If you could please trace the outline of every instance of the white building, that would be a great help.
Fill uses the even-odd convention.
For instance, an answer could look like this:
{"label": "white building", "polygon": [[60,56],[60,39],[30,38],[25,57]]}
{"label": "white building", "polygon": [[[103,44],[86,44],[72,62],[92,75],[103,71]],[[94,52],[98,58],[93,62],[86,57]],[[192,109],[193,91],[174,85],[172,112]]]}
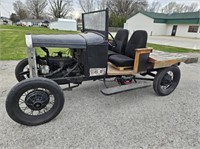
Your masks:
{"label": "white building", "polygon": [[5,17],[0,17],[0,25],[12,25],[12,21],[9,19]]}
{"label": "white building", "polygon": [[148,35],[159,35],[176,36],[183,37],[196,38],[200,38],[200,12],[179,13],[167,14],[159,13],[147,12],[140,12],[135,15],[129,19],[128,19],[124,25],[124,28],[129,30],[132,34],[135,30],[146,30],[148,33]]}
{"label": "white building", "polygon": [[42,23],[44,20],[36,19],[22,19],[24,20],[20,20],[19,24],[21,24],[23,26],[36,26],[40,27]]}
{"label": "white building", "polygon": [[67,30],[70,31],[77,31],[77,24],[76,20],[68,19],[60,19],[62,18],[59,19],[55,22],[50,23],[49,26],[50,29]]}

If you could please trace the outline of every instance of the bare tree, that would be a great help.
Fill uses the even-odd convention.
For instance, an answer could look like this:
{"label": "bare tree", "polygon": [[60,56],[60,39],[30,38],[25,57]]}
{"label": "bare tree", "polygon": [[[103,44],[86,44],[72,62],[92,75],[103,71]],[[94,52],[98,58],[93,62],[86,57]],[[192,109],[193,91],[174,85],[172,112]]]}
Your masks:
{"label": "bare tree", "polygon": [[60,18],[64,17],[70,12],[74,9],[72,8],[73,4],[73,1],[71,0],[49,0],[50,6],[50,13],[56,18]]}
{"label": "bare tree", "polygon": [[94,11],[96,8],[96,0],[78,0],[78,3],[83,11],[86,12]]}
{"label": "bare tree", "polygon": [[177,3],[175,2],[171,2],[169,3],[165,6],[164,7],[162,10],[163,13],[167,13],[168,14],[172,13],[176,11]]}
{"label": "bare tree", "polygon": [[150,12],[159,12],[159,11],[161,7],[161,5],[159,1],[154,1],[149,5],[148,10]]}
{"label": "bare tree", "polygon": [[147,1],[148,0],[109,0],[108,5],[111,11],[111,13],[112,13],[118,16],[122,16],[126,18],[126,19],[130,17],[134,14],[138,12],[139,11],[144,10],[146,9],[148,4]]}
{"label": "bare tree", "polygon": [[183,12],[187,12],[188,6],[187,6],[184,4],[176,4],[176,6],[174,10],[174,12],[180,13]]}
{"label": "bare tree", "polygon": [[198,11],[198,5],[199,7],[198,3],[192,3],[189,7],[188,5],[188,10],[186,11],[190,12],[193,12]]}
{"label": "bare tree", "polygon": [[42,18],[42,16],[44,12],[45,7],[49,4],[48,3],[46,0],[28,0],[26,1],[27,7],[28,9],[31,14],[32,15],[37,19]]}
{"label": "bare tree", "polygon": [[108,1],[110,0],[97,0],[97,9],[102,10],[102,9],[106,9],[107,7]]}
{"label": "bare tree", "polygon": [[25,3],[23,3],[19,0],[13,3],[14,10],[16,13],[18,17],[19,15],[19,19],[23,19],[27,18],[28,15],[27,14],[26,8],[24,4]]}
{"label": "bare tree", "polygon": [[169,3],[165,6],[164,7],[162,10],[163,13],[167,13],[168,14],[176,12],[180,13],[185,12],[191,12],[198,11],[198,5],[197,3],[193,3],[190,5],[180,4],[175,2],[171,2]]}

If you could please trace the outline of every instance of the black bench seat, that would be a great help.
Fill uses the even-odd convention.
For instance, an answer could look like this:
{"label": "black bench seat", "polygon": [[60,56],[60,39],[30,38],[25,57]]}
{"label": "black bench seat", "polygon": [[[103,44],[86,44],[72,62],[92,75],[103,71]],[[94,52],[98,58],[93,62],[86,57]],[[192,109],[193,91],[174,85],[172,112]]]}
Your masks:
{"label": "black bench seat", "polygon": [[109,57],[109,61],[113,64],[118,67],[126,67],[133,66],[134,62],[134,59],[133,59],[129,57],[124,55],[118,55],[120,54],[116,55],[113,55]]}
{"label": "black bench seat", "polygon": [[131,37],[127,45],[125,50],[125,54],[121,55],[123,54],[113,55],[109,56],[109,62],[110,62],[117,67],[133,67],[134,65],[135,53],[136,49],[141,48],[146,48],[147,40],[147,32],[142,30],[137,30],[139,31],[135,31]]}
{"label": "black bench seat", "polygon": [[113,47],[109,46],[108,55],[108,57],[112,55],[120,54],[124,54],[125,52],[126,45],[128,40],[128,36],[129,34],[128,30],[124,29],[119,29],[117,33],[114,40],[115,40],[115,44],[113,40],[112,46],[113,45],[116,47]]}

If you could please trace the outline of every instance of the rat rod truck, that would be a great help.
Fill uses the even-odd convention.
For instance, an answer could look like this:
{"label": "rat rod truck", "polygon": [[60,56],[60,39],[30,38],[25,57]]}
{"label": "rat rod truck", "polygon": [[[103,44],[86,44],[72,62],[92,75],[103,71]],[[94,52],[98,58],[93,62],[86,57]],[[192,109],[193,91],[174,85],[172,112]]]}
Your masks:
{"label": "rat rod truck", "polygon": [[[9,116],[18,123],[31,126],[43,124],[55,118],[62,110],[64,103],[64,98],[63,89],[58,85],[68,85],[67,90],[71,90],[86,81],[93,80],[103,80],[105,84],[106,88],[101,91],[104,95],[110,95],[122,92],[151,86],[148,81],[153,81],[153,88],[156,94],[162,96],[170,95],[176,88],[180,79],[180,71],[179,66],[181,62],[188,63],[193,63],[198,61],[198,58],[176,55],[178,54],[168,54],[154,51],[152,48],[146,48],[147,38],[147,32],[142,30],[134,32],[128,42],[128,31],[124,29],[119,30],[114,38],[108,31],[108,9],[97,11],[83,14],[82,16],[83,26],[82,33],[78,34],[56,35],[34,35],[26,34],[26,41],[28,58],[19,62],[15,70],[16,79],[20,82],[12,88],[8,94],[6,101],[6,109]],[[58,52],[52,56],[50,53],[48,48],[68,48],[71,52],[71,56],[65,56],[62,52]],[[108,88],[106,84],[106,79],[114,77],[118,84],[117,86]],[[37,47],[41,48],[46,54],[44,57],[37,55],[35,49]],[[112,41],[108,39],[109,34],[111,35]],[[139,80],[146,80],[144,81],[137,81]]]}

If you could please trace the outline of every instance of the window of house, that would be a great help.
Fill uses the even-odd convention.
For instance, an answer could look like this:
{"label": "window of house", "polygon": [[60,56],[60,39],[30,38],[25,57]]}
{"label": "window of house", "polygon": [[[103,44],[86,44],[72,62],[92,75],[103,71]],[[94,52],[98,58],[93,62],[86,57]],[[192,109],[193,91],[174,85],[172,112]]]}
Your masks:
{"label": "window of house", "polygon": [[199,26],[189,26],[188,32],[197,33],[198,31]]}

